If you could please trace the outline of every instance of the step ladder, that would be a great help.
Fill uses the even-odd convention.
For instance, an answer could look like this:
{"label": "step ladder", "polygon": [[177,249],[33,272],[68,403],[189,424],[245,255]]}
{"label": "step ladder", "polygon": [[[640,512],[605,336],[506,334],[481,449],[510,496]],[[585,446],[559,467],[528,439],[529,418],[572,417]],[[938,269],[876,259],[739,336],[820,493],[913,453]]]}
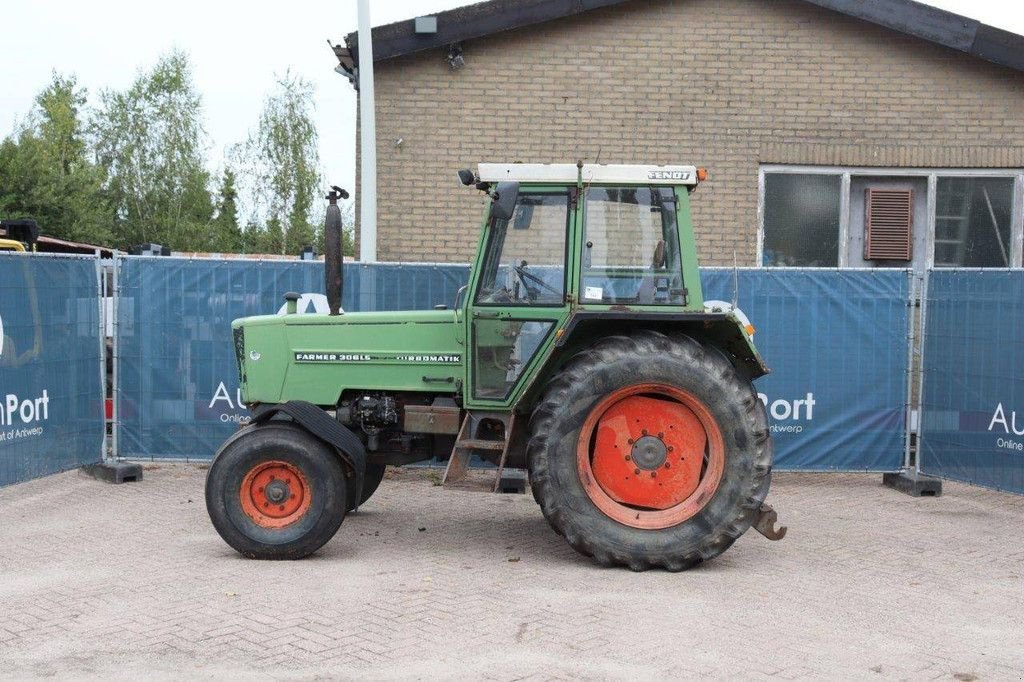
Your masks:
{"label": "step ladder", "polygon": [[[442,482],[445,487],[457,489],[496,492],[500,491],[509,447],[509,442],[515,419],[514,414],[482,411],[467,411],[464,418],[445,471]],[[470,461],[473,454],[499,452],[497,467],[493,471],[493,481],[488,480],[492,470],[488,469],[480,469],[470,472]],[[483,438],[480,432],[482,424],[487,421],[500,422],[503,426],[503,440]]]}

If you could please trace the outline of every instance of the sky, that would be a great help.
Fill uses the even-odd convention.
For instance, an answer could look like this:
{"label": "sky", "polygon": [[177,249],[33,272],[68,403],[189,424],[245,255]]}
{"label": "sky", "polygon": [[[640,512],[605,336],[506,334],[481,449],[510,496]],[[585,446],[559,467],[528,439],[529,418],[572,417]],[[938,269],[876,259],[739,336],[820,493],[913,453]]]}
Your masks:
{"label": "sky", "polygon": [[[358,24],[355,0],[331,2],[312,0],[229,2],[186,0],[157,4],[126,0],[4,0],[3,49],[0,58],[0,138],[8,135],[31,108],[34,96],[49,83],[52,71],[76,75],[80,84],[88,89],[92,105],[97,103],[100,90],[127,88],[141,70],[149,69],[160,55],[175,47],[190,54],[197,88],[201,94],[211,170],[220,169],[227,147],[243,140],[256,124],[265,95],[274,87],[275,75],[290,70],[312,82],[316,89],[316,117],[320,133],[320,154],[326,182],[350,188],[354,185],[356,96],[347,79],[332,70],[337,62],[326,41],[340,43]],[[927,3],[1024,35],[1024,4],[1013,0],[933,0]],[[376,26],[468,4],[465,0],[371,0],[371,22]]]}

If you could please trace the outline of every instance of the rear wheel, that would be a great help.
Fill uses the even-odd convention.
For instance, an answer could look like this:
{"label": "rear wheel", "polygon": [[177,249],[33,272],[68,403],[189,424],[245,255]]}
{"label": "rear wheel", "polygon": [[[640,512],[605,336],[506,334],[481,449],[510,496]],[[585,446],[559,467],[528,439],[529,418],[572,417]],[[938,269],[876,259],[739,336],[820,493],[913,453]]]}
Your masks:
{"label": "rear wheel", "polygon": [[607,337],[576,356],[551,382],[532,418],[528,455],[533,492],[550,524],[577,550],[605,565],[625,565],[637,571],[656,566],[678,571],[719,555],[750,527],[768,490],[772,455],[764,408],[748,380],[740,376],[722,352],[685,337],[646,331],[626,337]]}
{"label": "rear wheel", "polygon": [[212,463],[206,479],[206,500],[208,512],[217,531],[228,544],[246,557],[262,559],[297,559],[311,554],[328,542],[340,527],[347,509],[345,473],[337,455],[330,448],[301,428],[289,422],[272,421],[263,425],[245,429],[225,444]]}

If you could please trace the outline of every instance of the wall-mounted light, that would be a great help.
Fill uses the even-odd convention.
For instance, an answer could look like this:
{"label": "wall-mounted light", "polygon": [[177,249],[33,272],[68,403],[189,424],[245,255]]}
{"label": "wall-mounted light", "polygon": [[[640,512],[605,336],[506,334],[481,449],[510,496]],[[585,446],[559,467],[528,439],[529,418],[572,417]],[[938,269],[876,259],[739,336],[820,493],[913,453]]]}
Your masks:
{"label": "wall-mounted light", "polygon": [[446,58],[450,67],[454,71],[463,67],[465,63],[462,46],[461,43],[453,43],[449,45],[448,53]]}
{"label": "wall-mounted light", "polygon": [[437,16],[422,16],[414,18],[414,32],[419,35],[426,34],[435,34],[437,31]]}

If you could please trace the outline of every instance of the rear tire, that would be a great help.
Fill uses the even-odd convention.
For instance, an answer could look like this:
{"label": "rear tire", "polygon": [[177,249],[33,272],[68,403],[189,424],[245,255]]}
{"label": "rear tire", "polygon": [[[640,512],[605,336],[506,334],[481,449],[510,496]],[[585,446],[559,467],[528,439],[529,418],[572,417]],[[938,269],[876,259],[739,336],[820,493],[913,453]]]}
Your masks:
{"label": "rear tire", "polygon": [[244,556],[257,559],[296,559],[308,556],[328,542],[338,530],[347,511],[346,476],[338,456],[324,443],[293,423],[285,421],[271,421],[265,424],[244,429],[226,443],[217,454],[207,474],[205,494],[208,512],[217,531],[228,544]]}
{"label": "rear tire", "polygon": [[721,554],[751,526],[770,486],[772,451],[766,412],[750,381],[739,373],[722,351],[683,335],[668,336],[650,330],[627,336],[605,337],[577,355],[553,378],[531,418],[528,460],[533,493],[550,525],[578,551],[602,565],[623,565],[637,571],[659,566],[671,571],[683,570]]}

